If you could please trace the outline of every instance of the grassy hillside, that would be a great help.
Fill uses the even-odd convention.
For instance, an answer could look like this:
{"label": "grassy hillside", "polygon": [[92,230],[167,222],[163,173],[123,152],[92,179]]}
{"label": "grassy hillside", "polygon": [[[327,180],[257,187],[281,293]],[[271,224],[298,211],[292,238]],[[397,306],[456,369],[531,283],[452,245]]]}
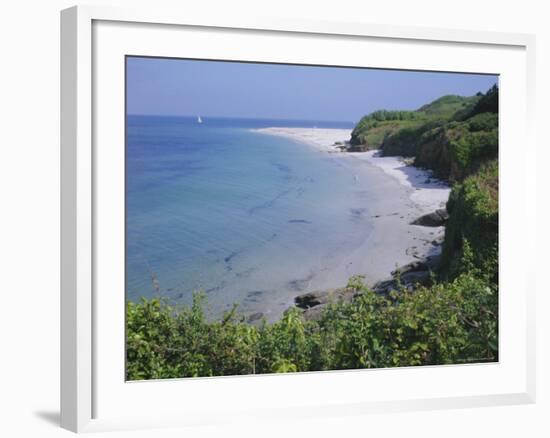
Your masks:
{"label": "grassy hillside", "polygon": [[376,111],[362,118],[353,130],[350,143],[355,149],[364,150],[380,148],[388,138],[404,129],[412,133],[428,122],[437,123],[437,121],[449,119],[459,111],[472,108],[481,96],[465,97],[451,95],[444,96],[414,111],[390,111],[382,110]]}
{"label": "grassy hillside", "polygon": [[[450,119],[443,122],[437,127],[425,130],[414,145],[410,155],[416,156],[415,165],[433,170],[436,176],[453,182],[462,180],[468,176],[475,173],[482,165],[498,157],[498,88],[493,87],[486,94],[481,96],[475,104],[462,110],[457,111]],[[385,150],[384,154],[389,154],[391,150]]]}
{"label": "grassy hillside", "polygon": [[418,126],[425,122],[423,114],[413,111],[377,111],[366,116],[361,119],[352,132],[350,143],[354,149],[361,150],[375,149],[380,147],[388,136],[404,128],[410,128]]}
{"label": "grassy hillside", "polygon": [[448,119],[455,115],[459,111],[468,111],[475,106],[482,96],[479,92],[477,95],[468,97],[453,95],[445,95],[419,108],[417,111],[426,114],[426,115],[436,117],[442,119]]}
{"label": "grassy hillside", "polygon": [[436,176],[452,181],[460,181],[477,170],[482,164],[496,158],[498,153],[498,89],[495,85],[485,94],[479,93],[475,96],[465,97],[452,95],[444,96],[414,111],[378,111],[363,117],[353,130],[351,140],[352,150],[362,150],[380,148],[385,156],[398,155],[415,158],[415,165],[433,170]]}

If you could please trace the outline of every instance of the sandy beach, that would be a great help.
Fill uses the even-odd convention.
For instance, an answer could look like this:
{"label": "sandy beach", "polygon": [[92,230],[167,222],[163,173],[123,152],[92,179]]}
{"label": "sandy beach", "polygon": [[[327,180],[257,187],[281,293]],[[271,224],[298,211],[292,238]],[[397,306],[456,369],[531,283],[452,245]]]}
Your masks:
{"label": "sandy beach", "polygon": [[284,137],[313,146],[320,150],[330,152],[340,152],[334,145],[337,141],[343,143],[350,138],[351,130],[347,129],[313,128],[276,127],[272,127],[268,128],[255,129],[254,131],[277,136]]}
{"label": "sandy beach", "polygon": [[296,128],[275,127],[258,129],[255,131],[288,138],[314,146],[322,151],[338,153],[364,161],[382,170],[388,175],[395,179],[402,185],[414,191],[410,195],[411,199],[421,211],[428,213],[444,206],[450,193],[450,187],[444,182],[433,178],[430,171],[407,165],[401,157],[382,157],[379,151],[375,150],[364,152],[341,152],[335,143],[344,144],[351,137],[351,130],[345,129],[310,128]]}
{"label": "sandy beach", "polygon": [[369,192],[365,206],[371,215],[373,228],[368,239],[359,247],[329,267],[330,277],[344,279],[357,274],[365,275],[366,282],[371,285],[390,276],[390,272],[397,267],[419,258],[440,253],[441,249],[440,243],[444,233],[444,227],[429,227],[410,225],[412,221],[423,215],[445,206],[451,189],[447,184],[432,177],[431,172],[406,164],[401,157],[381,157],[378,151],[373,151],[354,153],[340,152],[335,143],[349,140],[351,131],[342,129],[295,128],[265,128],[258,131],[271,135],[283,136],[312,146],[323,152],[334,152],[329,155],[332,159],[345,160],[354,172],[351,176],[358,189],[358,193]]}
{"label": "sandy beach", "polygon": [[396,179],[399,183],[413,191],[410,196],[411,199],[421,211],[428,213],[443,207],[448,199],[450,191],[450,187],[444,182],[433,178],[431,172],[411,165],[407,165],[401,157],[382,157],[379,151],[375,150],[366,152],[348,153],[350,155],[358,159],[363,160],[381,169],[390,176]]}

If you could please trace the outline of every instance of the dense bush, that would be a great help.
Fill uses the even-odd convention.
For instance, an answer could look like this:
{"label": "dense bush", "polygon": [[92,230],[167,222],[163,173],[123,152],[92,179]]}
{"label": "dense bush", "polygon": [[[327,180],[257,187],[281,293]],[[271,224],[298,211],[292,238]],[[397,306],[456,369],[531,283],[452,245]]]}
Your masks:
{"label": "dense bush", "polygon": [[498,114],[489,112],[478,114],[468,119],[468,123],[469,131],[473,132],[484,131],[490,131],[498,129]]}
{"label": "dense bush", "polygon": [[350,143],[355,146],[361,145],[369,149],[379,148],[387,137],[403,128],[408,128],[417,126],[425,122],[427,119],[424,113],[417,111],[398,111],[378,110],[362,118],[357,124],[352,132]]}
{"label": "dense bush", "polygon": [[475,265],[481,267],[485,272],[489,272],[494,283],[498,283],[498,224],[499,220],[498,203],[498,161],[492,161],[481,167],[477,173],[467,178],[462,183],[454,185],[447,203],[447,209],[450,215],[445,232],[445,239],[443,249],[443,267],[449,276],[457,275],[461,268],[461,256],[463,252],[463,243],[465,239],[470,243],[474,256]]}
{"label": "dense bush", "polygon": [[498,113],[499,109],[499,90],[497,85],[495,84],[483,95],[481,96],[479,100],[474,106],[470,112],[465,115],[465,119],[470,118],[478,114],[487,112],[494,113]]}
{"label": "dense bush", "polygon": [[382,152],[384,156],[392,156],[399,155],[407,157],[417,156],[418,152],[418,148],[434,135],[434,133],[444,125],[444,121],[440,119],[434,119],[409,127],[403,127],[390,135],[386,136],[381,146]]}
{"label": "dense bush", "polygon": [[387,137],[403,128],[417,126],[423,123],[422,120],[409,119],[401,120],[391,120],[380,122],[367,116],[362,119],[356,126],[352,132],[350,143],[354,146],[362,146],[366,149],[375,149],[379,148]]}
{"label": "dense bush", "polygon": [[383,121],[408,120],[412,120],[420,118],[420,114],[416,112],[412,111],[395,111],[383,110],[379,110],[370,114],[369,118],[375,121]]}
{"label": "dense bush", "polygon": [[416,149],[420,133],[418,127],[411,128],[411,127],[401,129],[392,135],[390,135],[385,138],[381,147],[382,149],[383,155],[399,155],[407,157],[414,156],[416,155]]}
{"label": "dense bush", "polygon": [[450,141],[451,158],[457,169],[455,179],[461,179],[470,174],[474,173],[482,164],[498,155],[498,133],[496,129],[489,131],[484,131],[470,132],[466,130],[461,131],[458,137]]}
{"label": "dense bush", "polygon": [[465,251],[463,266],[468,267],[451,281],[411,291],[403,289],[386,296],[379,295],[368,289],[358,277],[350,279],[350,285],[360,293],[354,301],[329,305],[318,321],[306,321],[298,308],[289,309],[280,320],[272,324],[262,323],[259,327],[248,324],[233,310],[227,313],[221,321],[208,321],[205,317],[203,295],[196,295],[192,308],[170,306],[158,298],[127,304],[127,376],[128,380],[267,373],[424,365],[494,361],[498,359],[497,307],[497,291],[488,274],[476,267],[471,251]]}

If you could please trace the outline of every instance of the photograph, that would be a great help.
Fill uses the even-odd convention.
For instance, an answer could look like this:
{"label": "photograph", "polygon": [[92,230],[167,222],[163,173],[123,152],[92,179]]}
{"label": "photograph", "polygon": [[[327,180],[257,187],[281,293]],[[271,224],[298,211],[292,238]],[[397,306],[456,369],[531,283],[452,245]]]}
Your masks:
{"label": "photograph", "polygon": [[499,75],[477,72],[401,70],[333,65],[315,65],[135,56],[125,56],[125,137],[125,357],[127,381],[404,367],[481,364],[499,362]]}

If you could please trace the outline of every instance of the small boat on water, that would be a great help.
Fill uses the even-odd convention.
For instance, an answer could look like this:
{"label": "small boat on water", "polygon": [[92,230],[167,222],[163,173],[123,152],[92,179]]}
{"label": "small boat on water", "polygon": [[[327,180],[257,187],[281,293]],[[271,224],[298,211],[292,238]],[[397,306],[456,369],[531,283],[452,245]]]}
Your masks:
{"label": "small boat on water", "polygon": [[198,124],[202,123],[202,118],[201,120],[200,114],[197,118],[197,123],[200,123]]}

